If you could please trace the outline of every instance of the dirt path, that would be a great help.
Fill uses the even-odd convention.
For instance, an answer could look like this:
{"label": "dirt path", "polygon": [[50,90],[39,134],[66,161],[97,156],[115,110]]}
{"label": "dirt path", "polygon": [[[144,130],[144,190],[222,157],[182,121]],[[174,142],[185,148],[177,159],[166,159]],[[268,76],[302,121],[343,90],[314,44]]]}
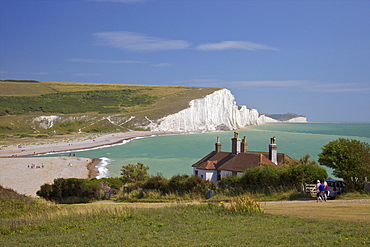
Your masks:
{"label": "dirt path", "polygon": [[287,215],[296,217],[300,218],[311,219],[322,219],[330,221],[333,220],[356,221],[361,221],[370,222],[370,199],[356,199],[352,200],[328,200],[327,202],[323,202],[317,203],[316,200],[298,201],[270,202],[261,202],[262,209],[263,207],[266,213],[276,215]]}

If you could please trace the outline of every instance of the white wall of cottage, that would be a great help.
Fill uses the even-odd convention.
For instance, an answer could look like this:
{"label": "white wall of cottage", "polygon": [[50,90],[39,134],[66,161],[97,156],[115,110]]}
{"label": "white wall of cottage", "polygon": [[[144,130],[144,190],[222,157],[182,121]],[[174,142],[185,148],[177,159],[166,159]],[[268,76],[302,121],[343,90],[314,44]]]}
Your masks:
{"label": "white wall of cottage", "polygon": [[[194,175],[198,174],[198,176],[205,180],[208,180],[214,182],[212,183],[216,183],[218,182],[217,177],[217,170],[205,170],[199,169],[194,168]],[[221,178],[225,177],[226,176],[232,175],[232,172],[230,171],[221,170],[220,172]],[[243,173],[241,172],[237,172],[236,176],[242,176]]]}

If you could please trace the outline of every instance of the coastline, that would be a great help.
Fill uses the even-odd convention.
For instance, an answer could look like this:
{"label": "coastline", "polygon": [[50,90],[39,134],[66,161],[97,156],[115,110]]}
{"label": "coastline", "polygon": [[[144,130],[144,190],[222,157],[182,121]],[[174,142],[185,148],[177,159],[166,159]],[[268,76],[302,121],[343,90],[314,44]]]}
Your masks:
{"label": "coastline", "polygon": [[97,159],[95,158],[91,160],[91,162],[86,165],[87,171],[88,169],[88,174],[87,179],[90,179],[95,178],[99,175],[99,171],[97,170],[97,166],[100,164],[101,160],[102,159]]}
{"label": "coastline", "polygon": [[46,183],[52,184],[55,178],[74,178],[91,179],[99,176],[98,166],[103,160],[94,158],[94,159],[69,156],[53,157],[48,157],[36,156],[43,154],[61,152],[67,152],[79,150],[96,148],[118,144],[138,138],[148,137],[162,135],[179,134],[181,133],[175,132],[132,131],[112,134],[90,135],[64,140],[46,143],[35,143],[23,145],[2,145],[0,151],[0,185],[6,188],[10,188],[21,194],[36,197],[36,193],[40,186]]}
{"label": "coastline", "polygon": [[90,149],[113,145],[117,144],[137,138],[141,138],[153,136],[176,134],[182,134],[178,132],[148,131],[133,131],[129,132],[124,132],[108,134],[92,134],[84,136],[67,139],[44,143],[36,143],[20,145],[4,145],[0,147],[0,158],[26,157],[39,155],[51,153],[66,152],[74,151],[79,150]]}

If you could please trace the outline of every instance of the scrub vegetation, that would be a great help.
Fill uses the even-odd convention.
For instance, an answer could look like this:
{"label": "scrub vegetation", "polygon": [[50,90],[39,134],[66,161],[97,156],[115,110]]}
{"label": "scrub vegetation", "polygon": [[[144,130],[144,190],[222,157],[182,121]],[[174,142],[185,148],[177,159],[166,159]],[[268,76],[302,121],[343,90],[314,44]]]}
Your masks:
{"label": "scrub vegetation", "polygon": [[0,104],[1,106],[0,115],[19,115],[38,112],[45,114],[57,113],[66,114],[71,114],[92,112],[105,113],[117,113],[124,112],[126,107],[151,105],[158,98],[155,96],[150,96],[146,94],[139,94],[139,90],[127,90],[96,90],[92,91],[70,92],[46,94],[39,96],[26,96],[20,97],[4,96],[0,97]]}
{"label": "scrub vegetation", "polygon": [[[150,176],[148,173],[149,167],[141,163],[124,165],[121,170],[121,177],[115,178],[94,179],[90,180],[72,178],[68,179],[59,178],[54,180],[54,184],[43,184],[37,194],[37,195],[48,200],[60,203],[69,203],[90,202],[94,200],[108,199],[113,198],[117,201],[135,202],[139,201],[154,202],[163,202],[186,201],[192,200],[203,201],[214,196],[214,200],[232,201],[236,197],[251,195],[261,197],[272,197],[281,200],[283,199],[287,200],[299,197],[307,197],[307,194],[301,194],[301,187],[303,183],[310,183],[319,177],[326,178],[327,174],[325,169],[317,165],[315,161],[309,161],[309,156],[305,156],[299,160],[291,160],[289,164],[277,166],[264,165],[246,170],[241,177],[231,176],[222,178],[217,187],[210,181],[204,180],[197,176],[181,175],[175,175],[168,179],[160,175]],[[242,198],[240,202],[247,203]],[[276,198],[276,194],[281,197]]]}

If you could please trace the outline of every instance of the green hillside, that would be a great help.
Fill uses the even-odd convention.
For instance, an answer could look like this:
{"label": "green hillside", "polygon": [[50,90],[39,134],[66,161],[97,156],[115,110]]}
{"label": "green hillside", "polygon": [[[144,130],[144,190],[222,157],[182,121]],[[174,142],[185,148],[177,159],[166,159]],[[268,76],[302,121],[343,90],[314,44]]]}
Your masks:
{"label": "green hillside", "polygon": [[[220,88],[216,88],[140,85],[93,83],[40,82],[36,81],[21,81],[12,80],[8,81],[0,81],[0,141],[3,142],[10,139],[25,138],[44,138],[59,135],[75,135],[79,132],[90,133],[126,131],[131,130],[144,130],[143,126],[147,125],[148,119],[155,120],[167,115],[175,113],[188,107],[191,100],[204,97]],[[53,126],[41,127],[34,119],[40,116],[52,116],[58,116],[58,121],[52,123]]]}

